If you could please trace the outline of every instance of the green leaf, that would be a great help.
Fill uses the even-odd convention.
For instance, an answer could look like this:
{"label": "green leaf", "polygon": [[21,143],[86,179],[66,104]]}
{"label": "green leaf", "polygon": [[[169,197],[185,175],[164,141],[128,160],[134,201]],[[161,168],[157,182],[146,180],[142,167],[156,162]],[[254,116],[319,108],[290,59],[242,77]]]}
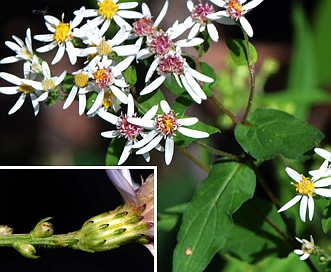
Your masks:
{"label": "green leaf", "polygon": [[[247,166],[238,162],[224,160],[220,160],[213,165],[208,176],[198,187],[189,206],[184,213],[181,227],[177,237],[178,243],[174,252],[173,272],[182,272],[203,271],[218,250],[223,248],[232,230],[232,214],[248,199],[252,197],[255,189],[256,182],[254,172]],[[189,250],[193,254],[187,254]]]}
{"label": "green leaf", "polygon": [[323,133],[314,127],[304,122],[285,112],[279,110],[258,108],[249,114],[247,120],[249,124],[245,125],[241,124],[235,127],[235,138],[245,151],[257,159],[268,160],[278,155],[283,155],[286,159],[305,160],[309,158],[313,155],[313,150],[320,142],[324,137]]}
{"label": "green leaf", "polygon": [[315,74],[317,78],[317,83],[326,86],[330,83],[331,73],[330,65],[331,53],[331,37],[330,33],[331,17],[330,15],[331,11],[331,0],[321,0],[316,3],[316,8],[313,14],[313,31],[315,48],[315,52],[317,67],[317,73]]}
{"label": "green leaf", "polygon": [[293,51],[291,62],[288,78],[288,88],[292,90],[298,90],[300,95],[302,94],[302,90],[299,88],[309,91],[309,88],[316,87],[316,63],[313,32],[307,20],[308,16],[304,12],[303,6],[297,3],[296,1],[292,11],[292,17],[294,29],[294,39]]}
{"label": "green leaf", "polygon": [[[245,40],[237,39],[226,39],[225,41],[228,48],[230,52],[230,55],[232,59],[237,66],[243,66],[248,65],[248,60],[246,46]],[[257,60],[257,52],[254,46],[250,43],[249,44],[250,57],[250,61],[253,65]]]}
{"label": "green leaf", "polygon": [[68,94],[73,86],[74,84],[74,76],[70,74],[67,74],[64,79],[62,83],[61,84],[61,89],[62,89],[64,93]]}
{"label": "green leaf", "polygon": [[158,212],[158,217],[157,226],[158,230],[161,229],[166,231],[170,231],[174,229],[175,229],[175,227],[179,225],[183,212],[184,212],[188,205],[187,203],[183,203],[166,209],[160,212]]}
{"label": "green leaf", "polygon": [[[246,262],[251,263],[257,263],[266,258],[271,256],[284,257],[292,250],[281,235],[271,226],[270,222],[280,230],[285,233],[287,231],[286,226],[275,208],[270,201],[262,200],[264,199],[254,198],[245,203],[233,216],[234,226],[229,238],[225,246],[221,251],[222,254],[229,253]],[[264,219],[268,217],[269,223]]]}
{"label": "green leaf", "polygon": [[137,82],[137,75],[135,66],[131,65],[122,73],[127,83],[131,86],[135,86]]}
{"label": "green leaf", "polygon": [[[168,90],[170,92],[176,95],[176,96],[180,96],[185,93],[186,93],[186,89],[183,87],[179,86],[174,76],[172,74],[169,78],[169,81],[167,78],[163,83],[163,84]],[[194,102],[192,98],[189,98],[192,100],[192,104]]]}
{"label": "green leaf", "polygon": [[125,138],[113,138],[110,143],[108,147],[106,157],[105,164],[108,166],[113,166],[117,165],[120,157],[122,153],[126,140]]}
{"label": "green leaf", "polygon": [[331,228],[331,203],[329,203],[324,209],[323,213],[322,224],[322,228],[324,232],[324,233],[328,233]]}
{"label": "green leaf", "polygon": [[149,109],[156,105],[160,105],[159,104],[160,101],[165,99],[163,94],[161,90],[159,89],[157,89],[157,90],[151,93],[141,96],[139,96],[139,101],[140,107],[144,110],[139,113],[144,114],[149,110]]}
{"label": "green leaf", "polygon": [[210,97],[212,94],[212,86],[213,86],[215,82],[217,77],[216,74],[215,70],[211,66],[204,62],[201,62],[200,64],[201,72],[202,74],[207,75],[215,80],[211,83],[204,83],[202,86],[203,91],[207,94],[206,95]]}

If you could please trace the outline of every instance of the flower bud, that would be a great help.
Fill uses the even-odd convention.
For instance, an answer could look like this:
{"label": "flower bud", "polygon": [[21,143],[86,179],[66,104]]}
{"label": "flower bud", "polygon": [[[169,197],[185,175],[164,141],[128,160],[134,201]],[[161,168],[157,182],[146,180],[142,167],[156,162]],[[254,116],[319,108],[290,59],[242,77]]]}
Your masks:
{"label": "flower bud", "polygon": [[73,248],[90,252],[106,251],[113,249],[130,242],[147,243],[152,239],[146,235],[146,234],[151,226],[148,222],[144,222],[142,214],[146,208],[135,207],[128,204],[125,204],[120,206],[113,211],[110,211],[96,216],[85,222],[82,227],[77,233],[76,238],[80,241],[72,246]]}
{"label": "flower bud", "polygon": [[11,235],[13,233],[13,229],[9,227],[6,225],[0,225],[0,236],[9,235]]}
{"label": "flower bud", "polygon": [[51,219],[51,217],[47,217],[49,218],[46,218],[37,223],[37,224],[33,230],[30,233],[31,236],[37,238],[42,238],[52,236],[53,232],[53,227],[52,223],[48,222],[47,221]]}
{"label": "flower bud", "polygon": [[13,248],[14,248],[23,256],[27,258],[34,259],[38,258],[40,256],[36,256],[36,250],[34,246],[30,244],[26,244],[18,242],[16,242],[13,244]]}

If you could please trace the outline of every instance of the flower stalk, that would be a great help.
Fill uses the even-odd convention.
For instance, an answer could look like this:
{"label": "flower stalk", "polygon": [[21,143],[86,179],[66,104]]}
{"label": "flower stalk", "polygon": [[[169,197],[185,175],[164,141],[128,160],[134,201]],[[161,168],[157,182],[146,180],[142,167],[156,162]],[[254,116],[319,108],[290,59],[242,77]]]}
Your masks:
{"label": "flower stalk", "polygon": [[64,234],[53,235],[52,223],[48,222],[49,218],[44,219],[38,223],[34,229],[29,234],[13,234],[9,233],[0,235],[0,247],[13,247],[26,258],[38,258],[35,247],[45,246],[48,247],[66,247],[91,253],[111,250],[128,243],[136,243],[145,244],[149,243],[154,239],[148,236],[148,230],[152,227],[152,223],[144,222],[142,214],[146,208],[146,204],[137,208],[125,204],[119,206],[114,210],[100,214],[91,218],[84,223],[81,229]]}

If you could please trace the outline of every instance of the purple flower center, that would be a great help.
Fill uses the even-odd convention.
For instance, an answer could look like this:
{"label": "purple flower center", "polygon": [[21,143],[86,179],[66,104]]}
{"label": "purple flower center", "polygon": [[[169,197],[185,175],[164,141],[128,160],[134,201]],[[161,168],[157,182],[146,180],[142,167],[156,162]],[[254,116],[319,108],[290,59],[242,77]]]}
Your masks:
{"label": "purple flower center", "polygon": [[149,47],[150,45],[151,50],[153,53],[162,55],[168,52],[174,45],[174,43],[167,34],[162,31],[158,31],[160,32],[155,33],[150,42],[148,42]]}
{"label": "purple flower center", "polygon": [[178,75],[182,75],[184,72],[184,67],[183,60],[182,58],[175,55],[169,55],[165,56],[160,56],[158,68],[157,70],[159,74],[167,74],[174,73]]}
{"label": "purple flower center", "polygon": [[136,35],[141,36],[147,36],[153,33],[153,22],[150,18],[144,17],[140,19],[133,23],[133,29]]}
{"label": "purple flower center", "polygon": [[[141,127],[130,123],[127,120],[127,115],[121,114],[120,119],[121,117],[121,121],[118,123],[117,128],[118,129],[120,133],[120,137],[124,137],[125,138],[129,141],[132,141],[137,138],[140,133],[141,133],[142,129]],[[132,117],[136,117],[135,113]]]}
{"label": "purple flower center", "polygon": [[213,5],[209,5],[207,2],[204,6],[201,2],[197,5],[195,5],[195,6],[191,13],[191,16],[202,24],[206,24],[208,21],[207,15],[208,15],[214,12],[214,8]]}

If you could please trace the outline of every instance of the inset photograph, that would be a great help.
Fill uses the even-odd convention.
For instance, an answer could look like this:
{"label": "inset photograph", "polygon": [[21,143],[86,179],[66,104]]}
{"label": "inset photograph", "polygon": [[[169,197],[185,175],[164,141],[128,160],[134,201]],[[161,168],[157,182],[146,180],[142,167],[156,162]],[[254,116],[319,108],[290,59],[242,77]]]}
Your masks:
{"label": "inset photograph", "polygon": [[96,167],[7,167],[0,169],[0,246],[1,268],[7,271],[80,271],[132,271],[156,271],[156,255],[154,258],[154,216],[154,191],[156,184],[156,167],[124,168]]}

